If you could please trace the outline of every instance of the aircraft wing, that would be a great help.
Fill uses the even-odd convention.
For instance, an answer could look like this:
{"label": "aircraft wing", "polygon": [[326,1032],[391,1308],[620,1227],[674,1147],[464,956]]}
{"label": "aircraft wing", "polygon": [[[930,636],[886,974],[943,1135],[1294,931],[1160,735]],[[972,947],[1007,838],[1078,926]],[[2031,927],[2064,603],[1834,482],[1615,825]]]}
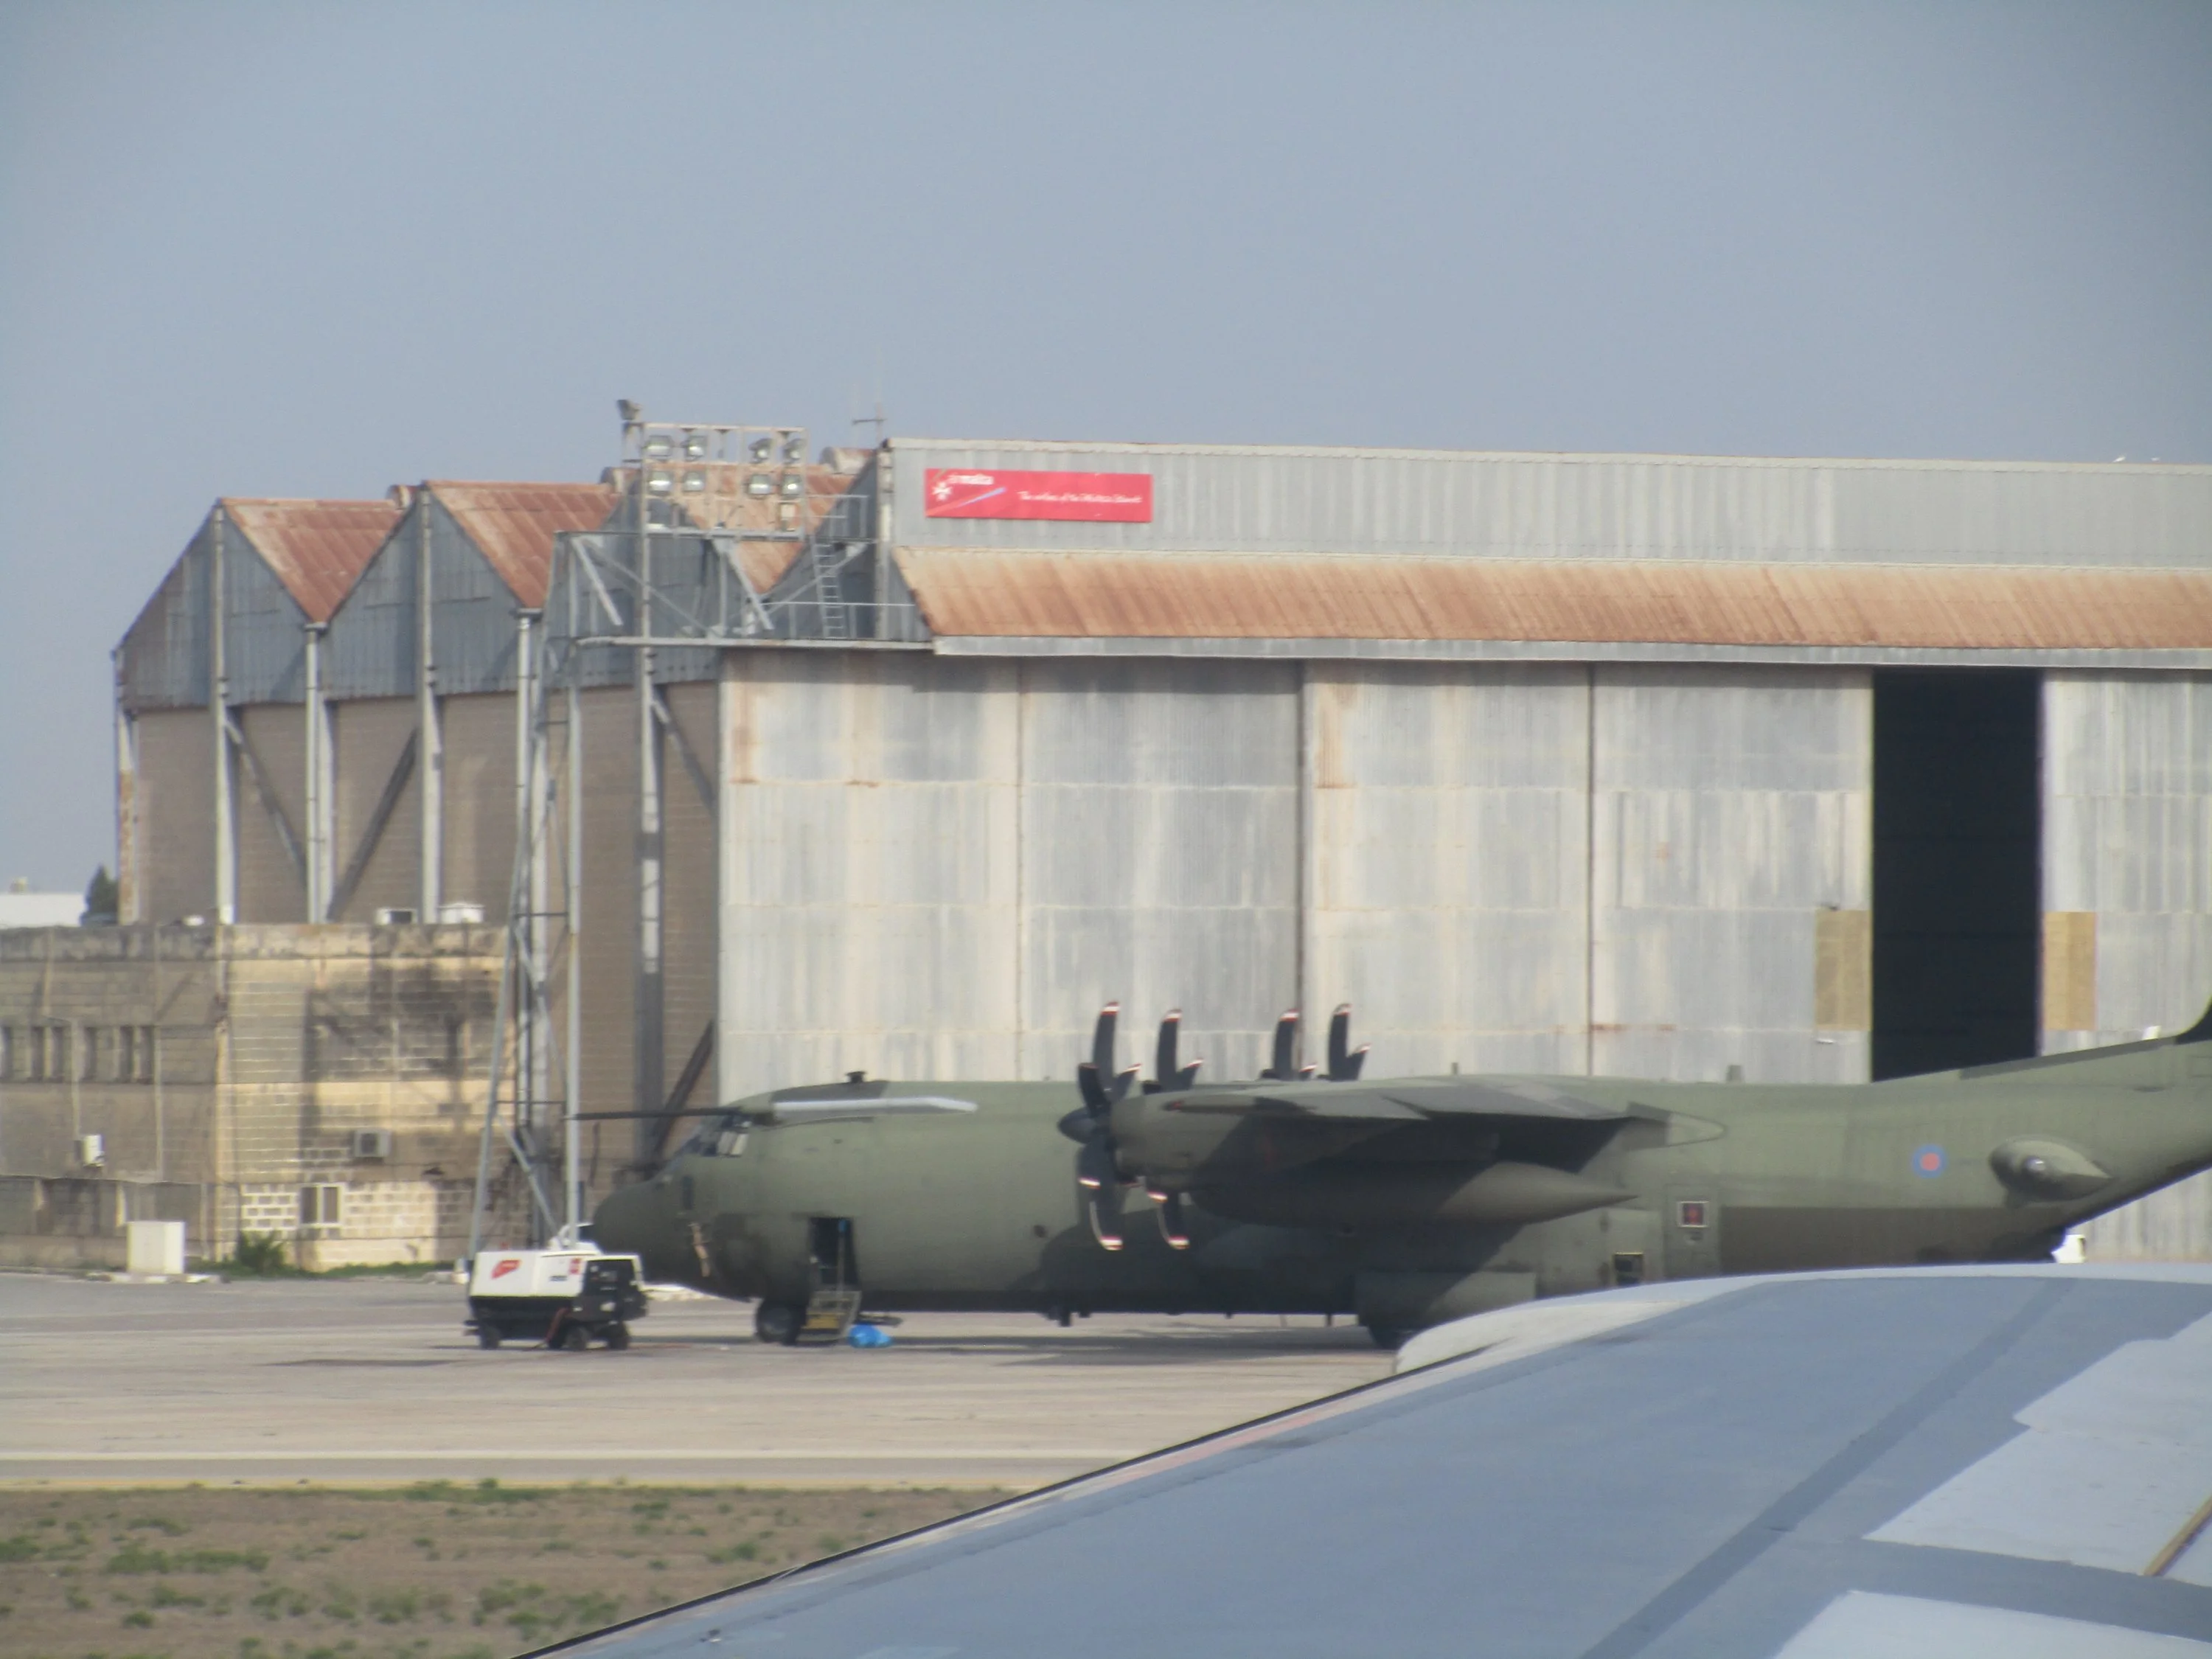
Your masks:
{"label": "aircraft wing", "polygon": [[1267,1113],[1321,1121],[1376,1121],[1487,1117],[1554,1119],[1590,1123],[1622,1121],[1641,1114],[1579,1097],[1542,1080],[1507,1078],[1456,1078],[1394,1079],[1369,1083],[1305,1082],[1224,1093],[1201,1091],[1176,1098],[1167,1109],[1199,1114]]}
{"label": "aircraft wing", "polygon": [[1927,1268],[1660,1285],[1528,1305],[1427,1332],[1401,1358],[1441,1363],[563,1646],[569,1659],[851,1659],[869,1655],[959,1659],[1119,1659],[1156,1651],[1266,1659],[1503,1654],[1607,1659],[1954,1659],[1961,1655],[2092,1655],[2106,1659],[2212,1659],[2212,1266]]}

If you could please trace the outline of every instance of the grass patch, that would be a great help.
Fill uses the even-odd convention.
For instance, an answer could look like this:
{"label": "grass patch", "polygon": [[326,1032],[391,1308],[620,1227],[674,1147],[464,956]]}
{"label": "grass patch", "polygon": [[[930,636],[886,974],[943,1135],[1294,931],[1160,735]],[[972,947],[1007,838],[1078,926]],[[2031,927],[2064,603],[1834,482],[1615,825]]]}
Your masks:
{"label": "grass patch", "polygon": [[133,1541],[107,1562],[103,1571],[115,1574],[216,1573],[240,1569],[258,1572],[265,1571],[270,1559],[265,1550],[237,1551],[216,1549],[171,1552],[150,1550]]}
{"label": "grass patch", "polygon": [[763,1488],[515,1487],[489,1481],[352,1491],[307,1487],[106,1491],[0,1490],[0,1653],[57,1659],[127,1659],[125,1649],[146,1648],[163,1659],[499,1659],[642,1613],[800,1565],[821,1554],[969,1511],[993,1495],[939,1491],[793,1491]]}

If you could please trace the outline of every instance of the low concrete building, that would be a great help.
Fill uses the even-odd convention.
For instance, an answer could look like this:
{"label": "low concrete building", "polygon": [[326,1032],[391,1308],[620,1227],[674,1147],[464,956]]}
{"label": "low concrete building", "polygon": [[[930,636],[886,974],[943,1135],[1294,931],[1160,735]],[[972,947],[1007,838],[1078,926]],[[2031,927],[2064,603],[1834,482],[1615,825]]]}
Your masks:
{"label": "low concrete building", "polygon": [[[184,1220],[193,1258],[228,1256],[243,1234],[276,1235],[307,1267],[450,1259],[465,1249],[495,1015],[503,934],[490,927],[135,926],[0,933],[0,1264],[121,1267],[128,1220]],[[502,1211],[527,1200],[511,1172],[496,1192]]]}
{"label": "low concrete building", "polygon": [[81,894],[33,891],[27,881],[19,878],[0,895],[0,929],[77,926],[86,907]]}

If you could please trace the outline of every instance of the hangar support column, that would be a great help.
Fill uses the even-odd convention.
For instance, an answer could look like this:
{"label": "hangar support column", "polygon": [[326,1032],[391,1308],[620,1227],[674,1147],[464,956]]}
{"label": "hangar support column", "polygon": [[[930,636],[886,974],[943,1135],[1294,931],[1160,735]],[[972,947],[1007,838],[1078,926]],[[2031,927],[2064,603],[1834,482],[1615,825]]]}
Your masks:
{"label": "hangar support column", "polygon": [[418,921],[435,923],[441,901],[443,825],[443,748],[434,657],[434,602],[432,522],[434,497],[427,484],[421,494],[417,527],[418,542],[416,580],[416,691],[417,702],[417,759],[419,819]]}
{"label": "hangar support column", "polygon": [[142,920],[142,878],[140,867],[137,736],[137,722],[126,704],[122,651],[112,652],[117,782],[117,922],[126,925]]}
{"label": "hangar support column", "polygon": [[304,781],[306,833],[305,888],[307,921],[312,923],[327,921],[332,881],[332,791],[331,727],[323,679],[322,646],[328,625],[311,623],[305,629],[304,669]]}
{"label": "hangar support column", "polygon": [[217,923],[227,927],[236,921],[237,864],[234,815],[234,764],[231,744],[228,666],[226,654],[226,513],[219,507],[212,518],[208,586],[209,704],[210,734],[214,745],[215,912]]}
{"label": "hangar support column", "polygon": [[[635,859],[638,885],[638,914],[635,961],[633,1050],[635,1067],[634,1109],[641,1115],[658,1114],[665,1107],[663,922],[662,740],[655,702],[655,652],[650,645],[640,643],[635,653],[636,786]],[[651,581],[653,523],[643,478],[637,488],[635,547],[636,570],[632,625],[640,641],[651,637],[655,616]],[[641,1115],[635,1124],[634,1155],[641,1164],[652,1158],[659,1128],[653,1116]]]}

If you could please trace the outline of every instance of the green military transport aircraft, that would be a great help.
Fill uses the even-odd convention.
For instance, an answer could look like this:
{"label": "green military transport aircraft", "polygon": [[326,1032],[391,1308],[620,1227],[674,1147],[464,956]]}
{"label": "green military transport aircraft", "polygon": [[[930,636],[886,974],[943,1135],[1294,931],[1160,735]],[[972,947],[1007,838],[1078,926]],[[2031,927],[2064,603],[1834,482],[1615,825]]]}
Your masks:
{"label": "green military transport aircraft", "polygon": [[1107,1007],[1075,1090],[1051,1083],[848,1082],[758,1095],[714,1114],[652,1180],[611,1194],[595,1217],[602,1247],[642,1255],[651,1274],[758,1303],[755,1329],[764,1341],[841,1330],[863,1310],[1036,1310],[1062,1321],[1092,1311],[1350,1314],[1386,1346],[1422,1326],[1533,1298],[1660,1279],[1787,1270],[2045,1259],[2069,1226],[2212,1165],[2212,1011],[2181,1036],[1868,1085],[1684,1084],[1589,1077],[1462,1075],[1364,1080],[1344,1008],[1332,1020],[1325,1076],[1295,1065],[1296,1014],[1278,1025],[1273,1066],[1256,1080],[1204,1085],[1177,1058],[1178,1016],[1162,1022],[1152,1079],[1115,1068],[1115,1007]]}

